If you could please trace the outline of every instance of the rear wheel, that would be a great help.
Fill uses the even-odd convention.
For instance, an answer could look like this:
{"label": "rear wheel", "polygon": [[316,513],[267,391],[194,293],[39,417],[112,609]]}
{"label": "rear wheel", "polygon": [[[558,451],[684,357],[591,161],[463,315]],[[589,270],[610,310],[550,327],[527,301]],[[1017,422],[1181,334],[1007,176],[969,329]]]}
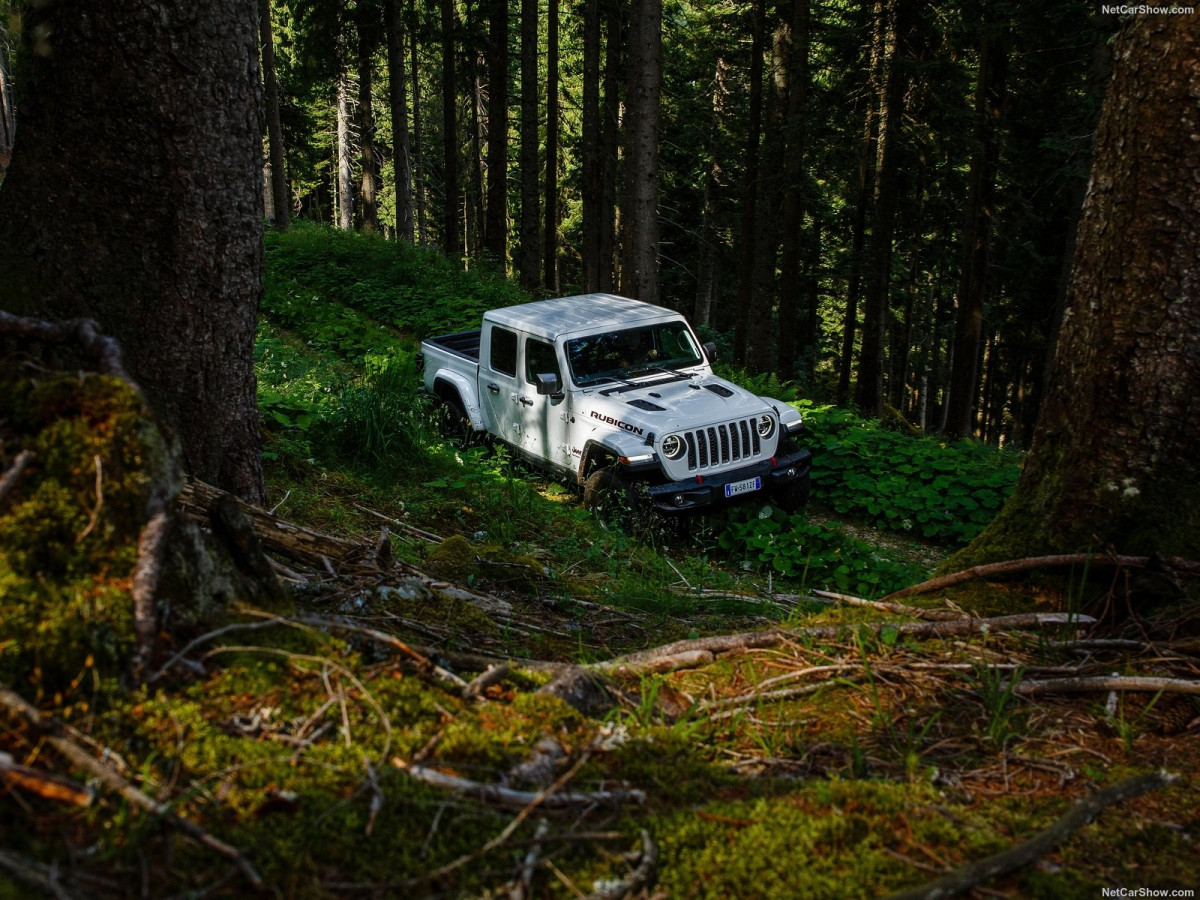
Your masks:
{"label": "rear wheel", "polygon": [[439,387],[435,394],[440,402],[442,415],[441,424],[441,431],[447,437],[465,447],[477,442],[477,436],[471,424],[470,419],[456,390]]}

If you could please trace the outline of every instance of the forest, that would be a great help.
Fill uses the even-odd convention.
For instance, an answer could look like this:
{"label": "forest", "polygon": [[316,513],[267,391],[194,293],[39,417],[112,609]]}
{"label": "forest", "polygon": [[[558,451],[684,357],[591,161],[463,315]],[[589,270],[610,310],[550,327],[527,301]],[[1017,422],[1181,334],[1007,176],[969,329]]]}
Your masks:
{"label": "forest", "polygon": [[[1200,704],[1200,247],[1200,23],[1194,9],[966,0],[575,0],[120,0],[0,0],[0,897],[862,898],[1194,896]],[[422,339],[478,329],[483,313],[539,299],[599,293],[625,295],[685,315],[715,352],[715,377],[802,414],[812,490],[802,509],[765,494],[686,517],[590,503],[582,478],[537,468],[511,444],[463,431],[445,397],[422,389]]]}

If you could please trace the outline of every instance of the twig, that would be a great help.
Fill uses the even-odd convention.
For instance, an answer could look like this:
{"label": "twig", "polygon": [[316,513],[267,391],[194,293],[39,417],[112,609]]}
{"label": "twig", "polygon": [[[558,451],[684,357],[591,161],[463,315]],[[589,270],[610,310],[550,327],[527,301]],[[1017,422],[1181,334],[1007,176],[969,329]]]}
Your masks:
{"label": "twig", "polygon": [[1116,691],[1200,694],[1200,681],[1174,678],[1143,676],[1088,676],[1075,678],[1059,678],[1040,680],[1023,680],[1011,685],[1012,693],[1026,695],[1053,693],[1078,693],[1096,691]]}
{"label": "twig", "polygon": [[[774,647],[795,639],[835,640],[846,634],[847,626],[832,625],[795,629],[776,629],[682,640],[587,666],[594,671],[618,674],[638,674],[667,657],[681,656],[696,651],[707,651],[717,656],[734,652]],[[1095,619],[1085,615],[1058,613],[1030,613],[984,619],[974,618],[960,618],[946,621],[913,623],[895,622],[864,623],[852,627],[878,634],[885,629],[893,629],[900,635],[916,638],[930,638],[1000,632],[1053,625],[1079,625],[1095,623]]]}
{"label": "twig", "polygon": [[[964,614],[950,610],[923,609],[902,604],[868,600],[845,594],[814,589],[813,596],[833,601],[837,603],[899,614],[932,621],[950,620],[964,618]],[[773,595],[780,599],[804,599],[797,595],[778,595]]]}
{"label": "twig", "polygon": [[26,859],[6,850],[0,850],[0,867],[10,873],[16,880],[41,891],[57,900],[71,900],[75,896],[68,892],[58,881],[57,873],[53,867],[43,865]]}
{"label": "twig", "polygon": [[146,680],[148,684],[152,684],[161,678],[177,663],[183,659],[195,648],[228,633],[249,630],[256,630],[286,624],[285,620],[273,616],[268,621],[245,623],[235,623],[218,628],[193,639],[169,659],[155,672]]}
{"label": "twig", "polygon": [[221,841],[190,821],[171,811],[169,807],[146,795],[109,767],[92,757],[64,736],[61,728],[52,720],[43,716],[38,710],[5,686],[0,686],[0,704],[13,713],[20,716],[33,728],[46,736],[47,741],[72,764],[88,772],[105,788],[119,795],[132,805],[161,817],[166,824],[234,862],[256,889],[263,889],[264,882],[245,857],[235,848]]}
{"label": "twig", "polygon": [[274,515],[281,506],[287,501],[293,489],[289,488],[285,493],[282,499],[269,510],[270,515]]}
{"label": "twig", "polygon": [[519,877],[509,887],[510,900],[525,900],[531,890],[534,870],[541,852],[541,842],[549,830],[549,825],[547,820],[543,818],[539,821],[532,844],[524,859]]}
{"label": "twig", "polygon": [[382,811],[384,804],[384,795],[379,785],[376,772],[369,759],[364,754],[362,758],[367,778],[367,782],[372,798],[369,807],[369,815],[364,831],[365,836],[371,837],[378,814]]}
{"label": "twig", "polygon": [[614,883],[607,883],[595,889],[587,900],[618,900],[654,883],[658,859],[658,850],[645,828],[641,832],[642,848],[639,864],[627,877]]}
{"label": "twig", "polygon": [[89,806],[95,798],[91,789],[76,782],[16,763],[11,755],[0,751],[0,781],[23,788],[47,799],[79,806]]}
{"label": "twig", "polygon": [[[483,783],[421,766],[411,764],[399,758],[393,758],[393,764],[415,779],[431,785],[463,794],[479,800],[510,808],[521,808],[533,803],[541,794]],[[537,804],[547,809],[572,809],[585,808],[596,805],[615,805],[627,802],[643,803],[646,799],[645,792],[639,789],[629,789],[589,792],[577,792],[547,793]]]}
{"label": "twig", "polygon": [[959,868],[928,884],[891,895],[887,900],[938,900],[964,892],[989,879],[1011,872],[1040,858],[1067,839],[1108,807],[1177,781],[1180,776],[1166,773],[1155,773],[1133,777],[1080,799],[1069,811],[1052,825],[1029,840],[1009,849]]}
{"label": "twig", "polygon": [[0,506],[4,502],[8,495],[16,486],[33,458],[33,454],[29,450],[24,450],[19,453],[10,467],[0,479]]}
{"label": "twig", "polygon": [[663,559],[667,562],[668,566],[677,574],[685,586],[689,591],[693,589],[692,585],[668,557],[664,555]]}
{"label": "twig", "polygon": [[[981,565],[944,576],[940,576],[886,595],[882,600],[887,601],[928,593],[976,579],[986,578],[996,575],[1013,574],[1041,568],[1058,568],[1087,565],[1091,567],[1110,566],[1121,568],[1144,568],[1150,564],[1151,557],[1137,556],[1121,556],[1102,554],[1070,554],[1027,558]],[[1172,558],[1164,562],[1172,568],[1190,574],[1200,573],[1200,562]]]}
{"label": "twig", "polygon": [[95,453],[93,457],[95,470],[95,491],[96,501],[87,524],[81,532],[75,536],[74,543],[78,544],[94,529],[99,519],[100,512],[103,505],[103,492],[102,487],[103,481],[101,456]]}
{"label": "twig", "polygon": [[369,508],[357,503],[351,503],[354,508],[395,526],[405,532],[414,536],[433,543],[441,543],[443,538],[435,534],[416,527],[402,521]]}
{"label": "twig", "polygon": [[490,666],[462,689],[462,698],[469,700],[482,698],[487,688],[503,680],[509,674],[510,665],[507,662]]}

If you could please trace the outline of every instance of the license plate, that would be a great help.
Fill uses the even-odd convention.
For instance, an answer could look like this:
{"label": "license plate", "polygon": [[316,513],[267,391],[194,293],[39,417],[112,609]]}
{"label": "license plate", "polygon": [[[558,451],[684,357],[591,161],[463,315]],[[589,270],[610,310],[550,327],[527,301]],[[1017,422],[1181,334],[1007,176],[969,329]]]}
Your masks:
{"label": "license plate", "polygon": [[730,498],[739,495],[760,490],[762,485],[760,477],[753,478],[731,483],[725,485],[725,494],[726,498]]}

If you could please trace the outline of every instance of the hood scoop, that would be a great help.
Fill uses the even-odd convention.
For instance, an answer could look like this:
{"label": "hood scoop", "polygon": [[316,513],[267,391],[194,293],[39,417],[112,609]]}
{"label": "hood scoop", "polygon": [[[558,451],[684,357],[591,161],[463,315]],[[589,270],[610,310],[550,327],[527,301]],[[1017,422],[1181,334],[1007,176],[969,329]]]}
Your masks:
{"label": "hood scoop", "polygon": [[716,383],[705,383],[703,387],[723,398],[728,398],[733,396],[734,392],[723,385]]}
{"label": "hood scoop", "polygon": [[628,405],[646,411],[664,411],[665,408],[645,399],[640,398],[628,401]]}

